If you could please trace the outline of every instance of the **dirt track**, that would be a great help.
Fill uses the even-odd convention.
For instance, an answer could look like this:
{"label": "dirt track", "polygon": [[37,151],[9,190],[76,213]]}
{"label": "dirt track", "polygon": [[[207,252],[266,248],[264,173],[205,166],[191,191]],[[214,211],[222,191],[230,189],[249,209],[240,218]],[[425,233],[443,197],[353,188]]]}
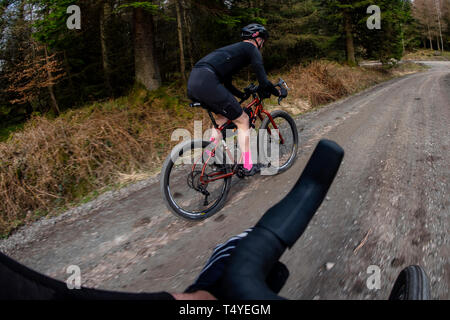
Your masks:
{"label": "dirt track", "polygon": [[[292,250],[284,255],[283,259],[292,274],[281,295],[291,299],[386,299],[394,280],[403,267],[413,264],[424,266],[431,280],[433,299],[450,299],[449,228],[450,200],[450,62],[426,62],[433,67],[429,71],[396,79],[297,119],[301,139],[299,159],[290,172],[274,177],[259,177],[243,182],[236,182],[227,205],[217,216],[199,224],[184,222],[169,214],[161,199],[158,182],[148,182],[147,186],[118,201],[109,202],[96,210],[67,215],[35,227],[27,239],[23,240],[24,231],[0,243],[0,249],[26,265],[48,275],[64,280],[69,276],[64,272],[69,265],[77,265],[81,268],[83,286],[129,291],[182,291],[193,281],[209,256],[214,246],[257,222],[264,212],[286,195],[301,173],[315,146],[322,137],[334,140],[346,150],[346,158],[328,196],[307,231]],[[371,264],[381,267],[381,290],[371,291],[366,287],[367,269]],[[325,263],[334,263],[332,270],[326,270]],[[355,251],[364,239],[368,240]]]}

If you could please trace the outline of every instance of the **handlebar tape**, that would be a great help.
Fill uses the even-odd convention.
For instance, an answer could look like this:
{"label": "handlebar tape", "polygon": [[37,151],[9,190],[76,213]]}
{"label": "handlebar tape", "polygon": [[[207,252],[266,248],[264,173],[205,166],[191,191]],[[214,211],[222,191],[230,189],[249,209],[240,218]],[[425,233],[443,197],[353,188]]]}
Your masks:
{"label": "handlebar tape", "polygon": [[338,171],[344,155],[344,150],[334,142],[327,140],[321,140],[301,176],[292,190],[283,200],[270,209],[266,213],[257,224],[251,233],[239,243],[232,256],[221,283],[222,291],[225,299],[260,300],[274,300],[283,299],[267,288],[266,279],[273,266],[280,258],[287,247],[291,248],[302,234],[324,199]]}
{"label": "handlebar tape", "polygon": [[291,191],[283,200],[267,211],[256,226],[269,230],[277,236],[287,247],[291,248],[306,229],[308,224],[323,201],[338,171],[344,155],[344,150],[334,142],[327,140],[322,140],[316,148],[311,158],[298,181]]}

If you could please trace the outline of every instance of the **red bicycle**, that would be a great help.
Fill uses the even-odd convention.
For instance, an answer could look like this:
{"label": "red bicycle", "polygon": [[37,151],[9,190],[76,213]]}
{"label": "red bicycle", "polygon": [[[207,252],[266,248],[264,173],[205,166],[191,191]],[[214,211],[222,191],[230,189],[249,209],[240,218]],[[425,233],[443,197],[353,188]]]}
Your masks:
{"label": "red bicycle", "polygon": [[[222,133],[223,139],[219,144],[203,140],[193,140],[182,143],[175,147],[167,158],[163,166],[160,185],[164,201],[172,213],[179,217],[190,220],[203,220],[210,217],[222,209],[225,204],[230,189],[233,175],[243,179],[242,168],[239,162],[240,154],[235,137],[236,126],[230,121],[219,128],[209,108],[199,102],[193,102],[190,107],[201,107],[207,110],[214,127]],[[286,111],[278,110],[270,113],[265,110],[263,105],[264,95],[260,93],[258,86],[252,84],[245,89],[247,96],[254,99],[244,110],[249,115],[251,127],[256,128],[257,121],[262,121],[256,133],[258,162],[263,165],[262,174],[271,175],[279,174],[289,169],[296,162],[298,147],[298,131],[294,120]],[[276,86],[288,88],[286,82],[281,79]],[[279,98],[279,104],[283,98]]]}

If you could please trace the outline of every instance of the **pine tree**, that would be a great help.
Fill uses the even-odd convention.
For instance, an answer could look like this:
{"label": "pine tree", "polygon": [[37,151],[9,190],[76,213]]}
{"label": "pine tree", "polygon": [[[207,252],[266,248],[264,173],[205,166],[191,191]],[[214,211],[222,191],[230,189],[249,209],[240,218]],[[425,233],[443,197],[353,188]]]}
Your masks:
{"label": "pine tree", "polygon": [[366,26],[366,18],[359,21],[358,36],[363,46],[367,53],[367,57],[375,58],[384,63],[388,62],[392,59],[401,60],[403,55],[404,41],[404,37],[403,26],[409,21],[410,15],[410,6],[405,4],[403,0],[379,0],[375,2],[381,8],[381,29],[369,30]]}
{"label": "pine tree", "polygon": [[355,49],[356,43],[355,35],[357,32],[357,27],[361,20],[364,19],[365,14],[365,10],[369,5],[373,4],[372,1],[341,0],[333,0],[331,1],[322,1],[322,5],[326,7],[329,12],[329,19],[334,19],[338,21],[343,34],[344,35],[346,55],[348,64],[352,65],[356,65]]}

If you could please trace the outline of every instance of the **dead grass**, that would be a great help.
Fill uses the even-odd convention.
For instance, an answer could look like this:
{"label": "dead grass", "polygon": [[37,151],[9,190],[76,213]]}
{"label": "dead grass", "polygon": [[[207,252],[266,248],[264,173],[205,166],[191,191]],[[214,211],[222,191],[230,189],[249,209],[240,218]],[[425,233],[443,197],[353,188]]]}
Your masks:
{"label": "dead grass", "polygon": [[[193,131],[193,120],[202,120],[205,126],[210,124],[206,112],[199,110],[188,110],[187,101],[180,101],[177,96],[184,96],[184,90],[181,86],[159,90],[151,93],[137,89],[127,97],[96,104],[77,110],[70,111],[53,120],[40,116],[29,121],[21,131],[15,133],[6,142],[0,142],[0,235],[5,236],[22,224],[36,220],[58,208],[63,208],[88,198],[111,185],[131,183],[146,178],[159,167],[170,150],[176,142],[170,142],[171,133],[178,128],[186,128]],[[287,110],[295,115],[352,94],[369,86],[383,81],[394,76],[394,72],[373,68],[353,68],[326,61],[317,61],[306,67],[296,66],[288,74],[283,76],[292,89],[286,105]]]}
{"label": "dead grass", "polygon": [[293,94],[291,98],[301,99],[308,102],[311,107],[315,107],[321,105],[326,104],[359,91],[371,85],[381,82],[386,78],[385,71],[374,70],[363,68],[354,68],[327,61],[316,61],[305,67],[299,66],[292,69],[288,75],[286,81],[290,84]]}
{"label": "dead grass", "polygon": [[150,94],[143,90],[138,90],[129,97],[90,106],[79,110],[71,111],[54,120],[50,120],[44,117],[35,117],[27,123],[22,131],[16,133],[6,142],[0,143],[0,234],[6,235],[20,225],[34,220],[55,207],[60,207],[81,199],[92,191],[97,190],[117,181],[124,183],[135,181],[162,163],[168,150],[176,144],[170,141],[171,134],[176,128],[191,128],[195,119],[206,119],[202,112],[193,112],[175,98],[169,96],[163,91]]}
{"label": "dead grass", "polygon": [[389,68],[379,66],[367,67],[351,67],[333,62],[329,61],[317,61],[305,66],[296,66],[284,77],[292,89],[287,104],[295,109],[290,113],[301,113],[325,104],[333,102],[342,98],[356,93],[367,88],[395,77],[424,70],[425,67],[411,63],[402,64]]}
{"label": "dead grass", "polygon": [[420,49],[406,54],[403,59],[406,60],[427,61],[450,61],[450,52],[446,51],[442,52],[435,50],[424,49]]}

